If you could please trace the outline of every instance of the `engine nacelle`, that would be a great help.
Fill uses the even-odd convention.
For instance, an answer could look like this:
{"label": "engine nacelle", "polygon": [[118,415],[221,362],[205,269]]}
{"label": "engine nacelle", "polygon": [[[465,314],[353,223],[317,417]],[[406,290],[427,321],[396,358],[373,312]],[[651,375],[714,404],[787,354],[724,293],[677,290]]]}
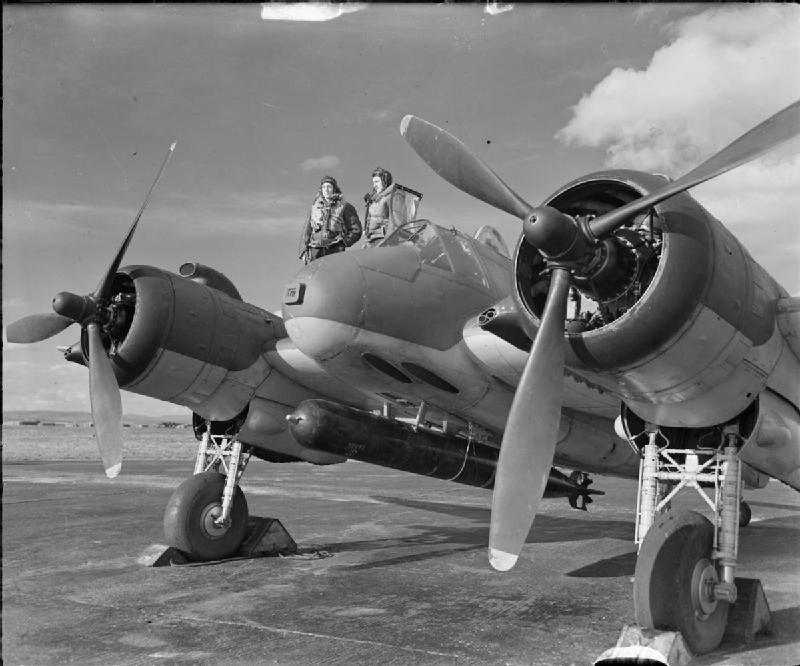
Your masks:
{"label": "engine nacelle", "polygon": [[234,284],[223,274],[215,269],[196,262],[186,262],[179,267],[179,274],[184,277],[213,288],[226,294],[235,300],[243,300]]}
{"label": "engine nacelle", "polygon": [[282,319],[212,287],[203,280],[192,279],[150,266],[128,266],[119,270],[114,282],[110,308],[113,313],[112,324],[104,330],[104,341],[109,349],[109,356],[120,387],[130,391],[185,406],[209,420],[226,421],[233,418],[244,409],[271,371],[263,353],[276,338],[285,336]]}
{"label": "engine nacelle", "polygon": [[[762,392],[786,346],[776,327],[775,302],[787,294],[749,255],[735,237],[691,196],[682,192],[655,206],[649,214],[639,216],[604,240],[591,262],[583,267],[573,289],[574,310],[567,325],[567,366],[587,381],[616,394],[645,419],[666,426],[701,427],[726,421],[740,413]],[[590,174],[565,186],[544,203],[576,218],[597,216],[664,186],[664,176],[621,170]],[[521,238],[515,253],[515,298],[529,337],[535,336],[548,287],[543,258]],[[798,373],[797,360],[792,354],[781,368],[786,386],[792,386],[791,373]]]}

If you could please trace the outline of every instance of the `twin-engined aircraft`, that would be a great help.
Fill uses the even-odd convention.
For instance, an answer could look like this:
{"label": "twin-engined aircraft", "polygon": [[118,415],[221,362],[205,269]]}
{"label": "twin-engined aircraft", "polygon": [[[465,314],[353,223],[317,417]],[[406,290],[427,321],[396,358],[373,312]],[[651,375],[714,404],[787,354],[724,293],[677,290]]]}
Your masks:
{"label": "twin-engined aircraft", "polygon": [[[245,536],[248,505],[238,482],[251,456],[272,462],[338,463],[353,459],[493,490],[489,559],[498,571],[513,567],[525,542],[542,495],[565,496],[575,508],[585,508],[594,494],[588,472],[640,478],[636,518],[637,565],[634,592],[635,617],[642,626],[678,630],[695,653],[713,650],[723,637],[729,607],[737,598],[735,579],[739,526],[750,512],[741,499],[742,484],[762,488],[771,476],[800,491],[800,305],[755,262],[735,237],[685,191],[758,156],[800,133],[800,101],[750,131],[680,179],[621,169],[591,173],[565,185],[538,207],[531,206],[453,135],[417,117],[405,116],[400,129],[406,141],[433,170],[460,190],[522,220],[522,233],[511,258],[497,232],[483,227],[474,237],[417,217],[411,190],[398,187],[395,210],[403,224],[378,247],[335,254],[307,264],[285,288],[281,316],[245,302],[232,282],[216,269],[188,262],[176,274],[153,266],[119,266],[148,201],[174,149],[173,143],[125,239],[94,292],[83,296],[61,291],[53,300],[54,313],[27,316],[6,328],[9,342],[37,343],[79,322],[82,340],[64,351],[66,359],[88,366],[93,417],[106,473],[115,477],[122,465],[120,388],[191,408],[199,447],[193,475],[177,488],[165,511],[165,537],[194,560],[218,559],[235,553]],[[714,519],[669,509],[671,497],[688,485],[700,489]]]}

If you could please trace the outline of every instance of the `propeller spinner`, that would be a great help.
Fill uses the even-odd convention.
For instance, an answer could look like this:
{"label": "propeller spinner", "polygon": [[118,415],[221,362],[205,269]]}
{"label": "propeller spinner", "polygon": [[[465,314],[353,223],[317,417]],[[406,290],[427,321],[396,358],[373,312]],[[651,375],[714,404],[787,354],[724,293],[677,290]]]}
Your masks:
{"label": "propeller spinner", "polygon": [[15,343],[32,343],[47,339],[61,332],[73,323],[77,323],[85,329],[88,340],[88,358],[91,408],[101,457],[107,476],[112,479],[120,473],[122,460],[122,409],[120,391],[111,363],[102,341],[101,329],[110,323],[111,318],[108,306],[114,278],[142,215],[155,189],[176,146],[173,141],[148,192],[120,247],[94,292],[81,296],[68,292],[61,292],[54,297],[52,305],[54,312],[30,315],[11,323],[6,329],[7,341]]}
{"label": "propeller spinner", "polygon": [[579,275],[586,255],[595,251],[599,242],[636,215],[675,195],[758,157],[800,133],[800,104],[799,100],[751,130],[679,179],[654,192],[583,224],[550,206],[531,207],[463,143],[443,129],[412,115],[404,116],[400,128],[401,133],[415,151],[434,171],[460,190],[522,220],[525,240],[542,254],[551,273],[550,285],[540,325],[510,409],[498,459],[492,507],[488,558],[493,568],[504,571],[514,566],[533,522],[554,457],[562,406],[562,380],[565,362],[564,331],[571,274]]}

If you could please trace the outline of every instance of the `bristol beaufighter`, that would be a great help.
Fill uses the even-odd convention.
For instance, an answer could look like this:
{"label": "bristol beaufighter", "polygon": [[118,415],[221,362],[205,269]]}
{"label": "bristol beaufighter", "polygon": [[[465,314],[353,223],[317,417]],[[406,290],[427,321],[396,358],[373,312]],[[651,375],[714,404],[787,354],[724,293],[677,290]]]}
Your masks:
{"label": "bristol beaufighter", "polygon": [[[495,231],[485,227],[474,238],[414,216],[419,194],[398,186],[391,206],[402,225],[378,247],[332,255],[306,265],[285,288],[281,316],[247,303],[223,273],[195,263],[184,264],[176,274],[153,266],[120,266],[131,237],[174,148],[174,143],[124,240],[94,293],[83,296],[61,291],[52,302],[55,313],[28,316],[7,326],[9,342],[37,343],[78,322],[82,340],[65,351],[66,358],[88,366],[93,417],[105,470],[115,477],[122,464],[120,388],[190,408],[200,443],[194,473],[172,495],[164,518],[167,541],[195,559],[217,559],[236,552],[244,536],[249,511],[239,481],[251,456],[275,463],[298,461],[329,465],[353,459],[493,490],[488,559],[498,571],[512,568],[526,540],[543,494],[562,496],[581,509],[593,496],[587,472],[639,478],[635,539],[640,546],[634,588],[635,618],[644,626],[679,630],[695,652],[711,651],[722,639],[730,603],[735,603],[738,530],[750,511],[741,500],[742,484],[760,488],[772,477],[800,490],[800,306],[686,190],[765,153],[800,132],[800,101],[781,111],[678,180],[624,169],[592,173],[569,183],[536,208],[527,203],[460,141],[437,126],[407,115],[400,126],[405,140],[434,171],[459,189],[522,220],[522,232],[512,259]],[[672,496],[687,485],[701,490],[713,517],[670,509]]]}

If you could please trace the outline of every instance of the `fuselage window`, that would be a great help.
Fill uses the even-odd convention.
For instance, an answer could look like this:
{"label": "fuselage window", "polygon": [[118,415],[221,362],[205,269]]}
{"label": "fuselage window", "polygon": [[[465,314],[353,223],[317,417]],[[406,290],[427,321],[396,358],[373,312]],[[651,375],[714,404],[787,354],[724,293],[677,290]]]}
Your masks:
{"label": "fuselage window", "polygon": [[417,364],[409,362],[402,362],[403,368],[420,380],[436,388],[449,393],[456,394],[460,392],[457,388],[435,373]]}
{"label": "fuselage window", "polygon": [[382,373],[402,383],[411,383],[412,381],[409,377],[395,366],[381,357],[365,351],[362,355],[363,360],[371,366]]}

